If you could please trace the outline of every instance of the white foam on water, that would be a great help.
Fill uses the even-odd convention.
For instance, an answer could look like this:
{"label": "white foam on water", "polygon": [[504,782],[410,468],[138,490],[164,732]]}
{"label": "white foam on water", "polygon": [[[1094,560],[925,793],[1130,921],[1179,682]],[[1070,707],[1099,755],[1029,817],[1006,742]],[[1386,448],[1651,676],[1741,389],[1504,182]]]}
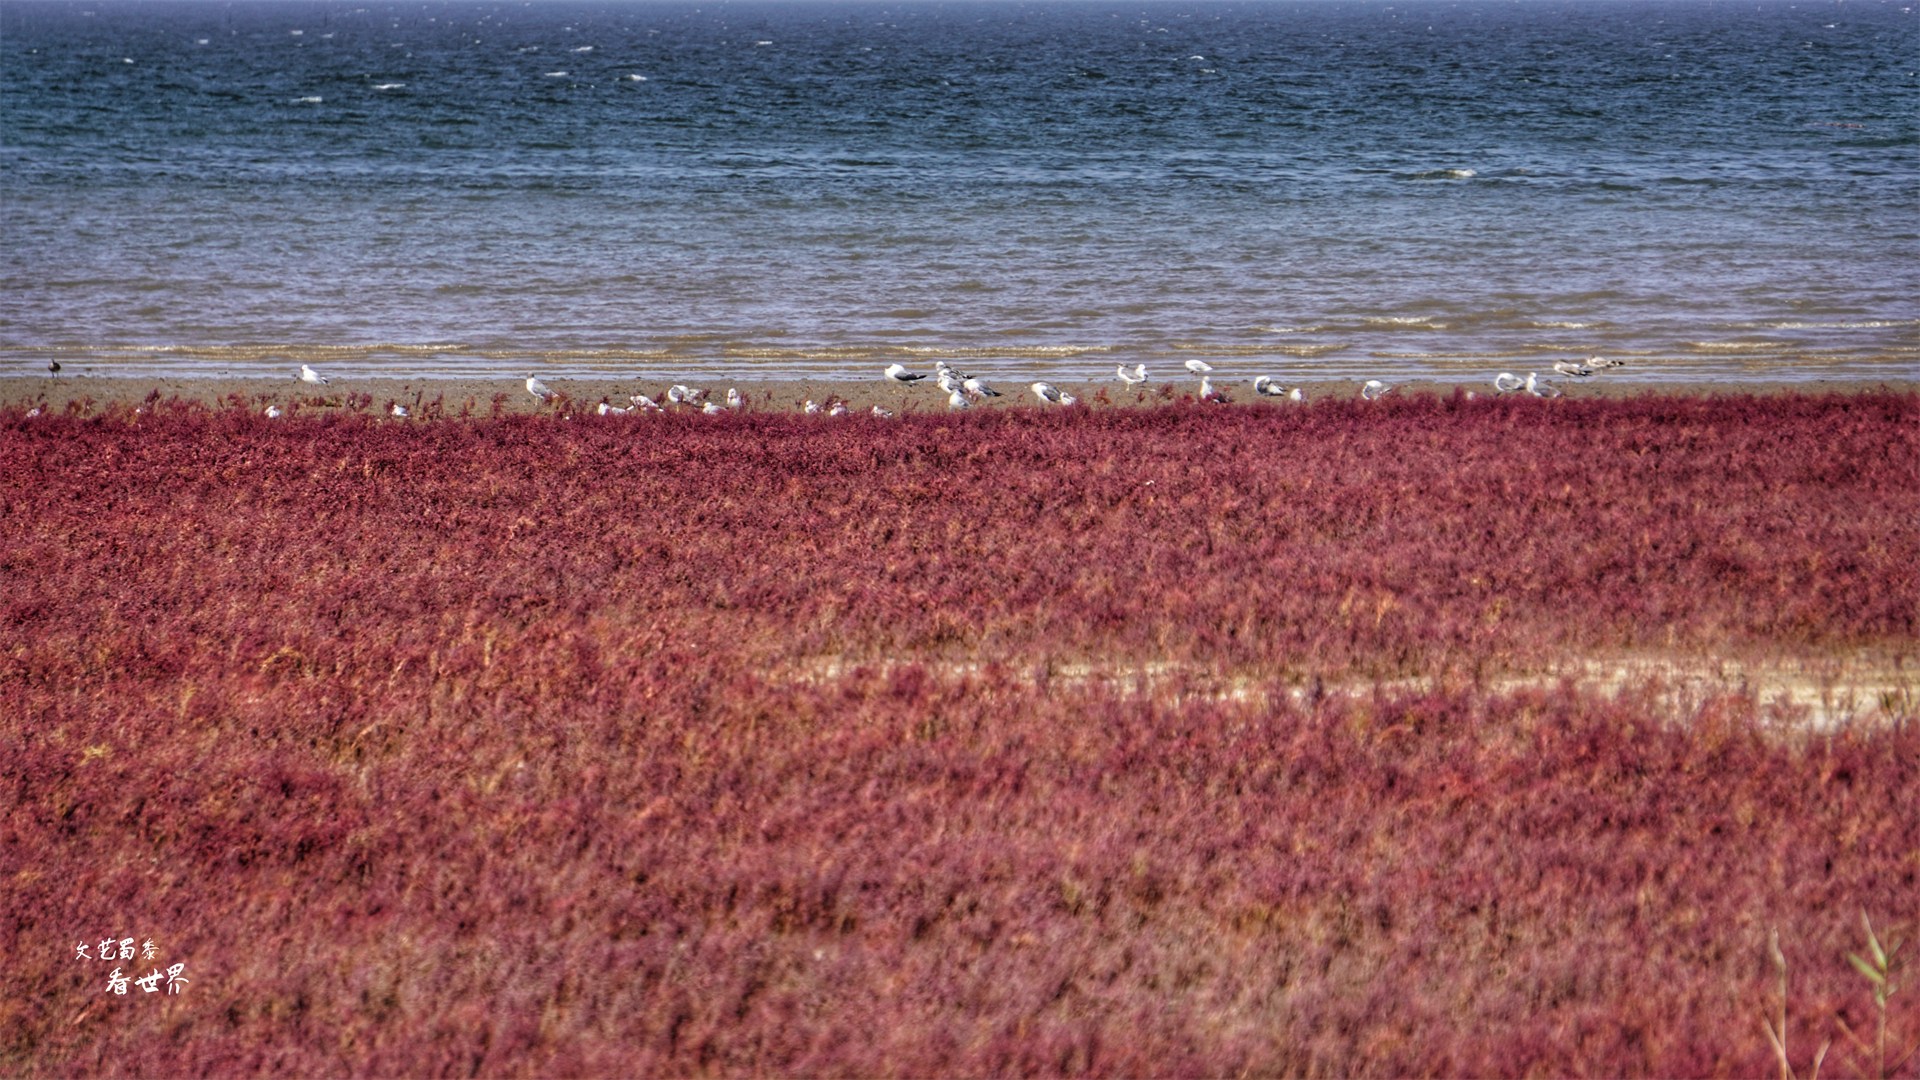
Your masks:
{"label": "white foam on water", "polygon": [[1362,317],[1361,322],[1367,325],[1394,327],[1404,326],[1431,329],[1449,329],[1447,324],[1436,322],[1431,316],[1403,317],[1379,316],[1375,317]]}
{"label": "white foam on water", "polygon": [[1823,323],[1790,321],[1746,324],[1761,329],[1790,329],[1794,330],[1815,329],[1884,329],[1920,325],[1920,320],[1875,320],[1877,321]]}
{"label": "white foam on water", "polygon": [[1688,348],[1704,352],[1769,352],[1793,348],[1792,343],[1782,342],[1701,342],[1696,341],[1682,343]]}

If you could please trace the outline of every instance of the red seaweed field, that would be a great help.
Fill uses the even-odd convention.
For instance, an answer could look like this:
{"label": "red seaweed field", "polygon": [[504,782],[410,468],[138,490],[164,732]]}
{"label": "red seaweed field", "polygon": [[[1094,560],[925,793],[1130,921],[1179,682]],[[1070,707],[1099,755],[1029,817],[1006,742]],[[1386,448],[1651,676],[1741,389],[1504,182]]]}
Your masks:
{"label": "red seaweed field", "polygon": [[[0,1076],[1920,1076],[1920,722],[1920,397],[1873,394],[1534,402],[1430,397],[1289,407],[1171,405],[840,418],[758,414],[390,420],[350,407],[280,418],[169,401],[94,415],[0,415],[0,956]],[[1738,678],[1677,694],[1684,672],[1793,671],[1823,687],[1824,704],[1776,700]]]}

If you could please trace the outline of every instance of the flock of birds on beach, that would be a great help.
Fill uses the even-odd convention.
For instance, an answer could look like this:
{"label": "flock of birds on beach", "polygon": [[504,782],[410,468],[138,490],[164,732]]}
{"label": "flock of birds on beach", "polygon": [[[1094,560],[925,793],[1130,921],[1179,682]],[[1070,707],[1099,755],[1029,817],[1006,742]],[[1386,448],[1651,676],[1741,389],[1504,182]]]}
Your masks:
{"label": "flock of birds on beach", "polygon": [[[603,399],[596,408],[599,415],[663,412],[676,407],[716,416],[746,408],[748,400],[738,389],[728,389],[724,404],[707,400],[709,391],[675,384],[657,399],[646,394],[631,394],[628,406],[616,406]],[[946,394],[949,410],[967,409],[987,399],[1005,396],[978,376],[966,374],[945,361],[938,361],[933,376],[908,371],[901,363],[890,364],[884,371],[885,379],[908,388],[930,378]],[[1492,380],[1498,394],[1525,392],[1535,397],[1558,398],[1563,392],[1533,371],[1523,377],[1503,371]],[[1305,391],[1299,386],[1287,387],[1269,375],[1254,377],[1251,386],[1256,398],[1305,402]],[[1185,369],[1199,379],[1197,401],[1225,403],[1231,400],[1211,383],[1214,366],[1201,359],[1186,360]],[[1595,356],[1581,362],[1565,361],[1553,364],[1554,372],[1581,380],[1610,368],[1622,366],[1622,361]],[[1028,388],[1040,405],[1075,405],[1078,399],[1047,382],[1035,381]],[[844,416],[853,412],[844,401],[830,400],[824,405],[809,399],[800,407],[808,415]],[[534,373],[528,373],[524,387],[542,406],[559,401],[559,396]],[[1130,370],[1124,365],[1116,366],[1115,379],[1130,389],[1145,384],[1150,377],[1143,362]],[[1358,393],[1364,400],[1377,400],[1395,388],[1376,378],[1363,382]],[[299,380],[324,387],[331,381],[308,364],[301,364]],[[409,417],[408,407],[395,403],[390,413],[397,418]],[[890,418],[894,412],[874,404],[871,415]],[[285,414],[278,405],[269,405],[265,414],[273,419]]]}
{"label": "flock of birds on beach", "polygon": [[[747,398],[737,389],[728,389],[724,404],[707,400],[708,390],[675,384],[657,399],[644,394],[630,395],[628,406],[616,406],[604,400],[596,407],[599,415],[663,412],[676,406],[715,416],[746,408]],[[883,373],[886,380],[909,387],[931,377],[948,396],[949,410],[967,409],[989,398],[1005,396],[977,376],[965,374],[945,361],[937,361],[934,376],[908,371],[900,362],[889,365]],[[1563,392],[1533,371],[1522,377],[1510,372],[1500,372],[1492,381],[1497,394],[1524,392],[1536,397],[1559,398]],[[1593,356],[1584,361],[1561,361],[1551,365],[1556,373],[1581,380],[1623,364],[1620,360]],[[1200,359],[1189,359],[1183,366],[1200,380],[1196,400],[1223,404],[1232,400],[1211,384],[1214,366]],[[1271,376],[1260,375],[1250,382],[1255,397],[1305,402],[1303,387],[1286,387]],[[1028,387],[1040,405],[1072,406],[1078,399],[1046,382],[1037,380]],[[801,409],[809,415],[845,416],[852,411],[844,401],[829,400],[825,405],[807,399]],[[1115,379],[1130,389],[1145,384],[1150,378],[1144,362],[1130,370],[1124,365],[1116,366]],[[544,406],[560,399],[535,373],[528,373],[524,388]],[[1362,383],[1358,395],[1369,402],[1390,393],[1395,387],[1375,378]],[[330,380],[310,365],[300,365],[299,381],[318,386],[330,386]],[[395,402],[389,411],[396,418],[410,417],[409,407]],[[286,412],[275,403],[264,411],[268,418],[281,418]],[[871,415],[890,418],[894,412],[874,404]],[[62,367],[56,359],[48,362],[49,373],[58,375]],[[37,407],[28,416],[39,415]]]}

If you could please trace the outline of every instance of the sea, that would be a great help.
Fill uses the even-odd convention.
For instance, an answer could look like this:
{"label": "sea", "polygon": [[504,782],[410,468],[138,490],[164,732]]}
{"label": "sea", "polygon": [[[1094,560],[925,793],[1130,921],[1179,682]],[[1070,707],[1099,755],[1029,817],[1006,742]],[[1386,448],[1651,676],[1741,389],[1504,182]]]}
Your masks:
{"label": "sea", "polygon": [[1647,381],[1866,382],[1920,378],[1920,20],[1914,0],[728,0],[321,2],[314,0],[5,0],[0,3],[0,375],[43,374],[51,360],[78,376],[285,376],[303,362],[340,376],[873,378],[895,361],[925,372],[938,360],[1002,377],[1109,378],[1122,363],[1172,375],[1186,359],[1279,377],[1477,380],[1597,355],[1625,362],[1607,376]]}

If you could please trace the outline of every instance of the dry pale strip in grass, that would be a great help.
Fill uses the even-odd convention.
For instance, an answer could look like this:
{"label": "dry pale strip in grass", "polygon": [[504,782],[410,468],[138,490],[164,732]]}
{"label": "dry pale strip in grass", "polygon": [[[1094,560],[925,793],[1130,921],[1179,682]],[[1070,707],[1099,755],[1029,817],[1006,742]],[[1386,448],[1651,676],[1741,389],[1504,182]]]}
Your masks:
{"label": "dry pale strip in grass", "polygon": [[[295,424],[198,411],[0,426],[0,550],[11,579],[0,636],[0,729],[9,762],[0,869],[16,993],[0,1004],[0,1063],[25,1074],[1225,1074],[1241,1072],[1755,1074],[1775,1068],[1758,1019],[1777,1004],[1765,940],[1776,927],[1791,968],[1792,1063],[1835,1038],[1824,1074],[1873,1072],[1875,1061],[1836,1033],[1872,1024],[1870,988],[1848,965],[1861,911],[1910,934],[1920,869],[1920,743],[1910,715],[1792,743],[1770,739],[1753,697],[1712,697],[1677,725],[1646,697],[1484,689],[1484,679],[1612,647],[1765,657],[1910,651],[1915,626],[1913,398],[1582,404],[1577,410],[1426,400],[1382,407],[864,422]],[[106,968],[74,961],[75,941],[149,935],[195,979],[184,995],[104,995]],[[1300,681],[1446,674],[1452,690],[1293,701]],[[1095,659],[1176,670],[1141,694],[1034,673]],[[1204,692],[1223,678],[1271,682],[1259,702]],[[830,681],[771,678],[824,656],[841,666]],[[1894,997],[1893,1032],[1920,1036],[1910,998]]]}

